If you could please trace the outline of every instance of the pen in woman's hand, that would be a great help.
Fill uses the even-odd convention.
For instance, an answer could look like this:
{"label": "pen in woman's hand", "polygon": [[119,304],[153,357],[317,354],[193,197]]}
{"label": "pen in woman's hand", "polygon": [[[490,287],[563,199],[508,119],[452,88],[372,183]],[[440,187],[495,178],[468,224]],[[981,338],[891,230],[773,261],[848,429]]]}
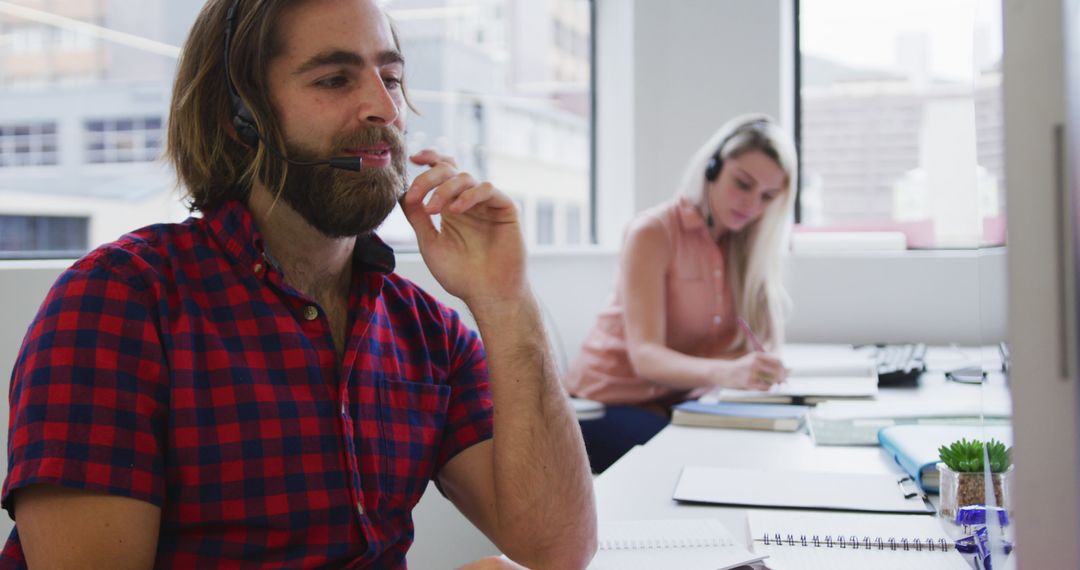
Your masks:
{"label": "pen in woman's hand", "polygon": [[762,344],[756,336],[746,321],[742,317],[738,317],[737,322],[747,336],[757,352],[766,352]]}
{"label": "pen in woman's hand", "polygon": [[[737,322],[746,335],[756,352],[761,353],[767,352],[762,344],[743,317],[738,317]],[[771,373],[762,371],[757,373],[756,380],[771,388],[775,384],[785,383],[786,379],[786,371],[782,371],[777,377]]]}

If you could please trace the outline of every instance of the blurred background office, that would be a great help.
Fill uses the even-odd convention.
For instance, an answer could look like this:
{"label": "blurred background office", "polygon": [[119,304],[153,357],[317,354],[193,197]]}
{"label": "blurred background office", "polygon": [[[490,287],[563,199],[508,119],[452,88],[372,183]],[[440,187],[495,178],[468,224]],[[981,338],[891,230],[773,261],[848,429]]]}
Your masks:
{"label": "blurred background office", "polygon": [[[1076,442],[1075,320],[1059,321],[1069,305],[1072,270],[1068,195],[1053,192],[1073,180],[1062,171],[1066,137],[1054,139],[1054,126],[1066,122],[1063,26],[1076,0],[878,0],[387,0],[382,2],[402,32],[410,93],[421,113],[409,121],[408,143],[455,154],[464,167],[496,183],[515,199],[523,215],[533,283],[545,307],[560,362],[571,359],[611,289],[622,231],[632,216],[668,198],[691,151],[726,119],[744,112],[763,112],[778,118],[799,143],[802,172],[786,280],[795,305],[787,336],[797,342],[917,342],[976,345],[1013,340],[1020,378],[1013,384],[1018,446],[1025,441],[1024,426],[1057,417],[1051,427]],[[73,258],[137,226],[186,218],[171,172],[158,161],[177,51],[203,0],[0,0],[0,370],[6,380],[26,326],[52,280]],[[1027,541],[1076,536],[1079,502],[1074,474],[1064,501],[1046,502]],[[414,253],[408,225],[396,213],[379,232],[398,250],[400,271],[441,294]],[[1075,474],[1079,460],[1074,452],[1042,458],[1028,447],[1017,459]],[[418,519],[418,552],[435,526]],[[7,533],[11,522],[0,516],[0,532]]]}

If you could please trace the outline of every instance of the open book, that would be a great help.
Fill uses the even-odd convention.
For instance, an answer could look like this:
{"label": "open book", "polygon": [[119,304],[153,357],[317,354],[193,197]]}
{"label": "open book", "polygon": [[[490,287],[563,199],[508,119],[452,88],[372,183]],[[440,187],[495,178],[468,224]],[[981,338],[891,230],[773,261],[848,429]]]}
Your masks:
{"label": "open book", "polygon": [[762,560],[767,555],[755,555],[736,542],[728,530],[716,519],[675,519],[668,520],[600,521],[598,530],[599,549],[588,569],[593,570],[622,570],[670,568],[684,570],[726,570]]}
{"label": "open book", "polygon": [[872,352],[856,350],[844,345],[808,345],[796,344],[785,346],[780,355],[784,364],[789,370],[787,383],[776,385],[767,391],[741,390],[721,388],[709,392],[700,398],[704,403],[731,402],[814,404],[825,400],[840,399],[874,399],[878,393],[878,379],[876,365]]}
{"label": "open book", "polygon": [[753,549],[758,555],[769,555],[769,566],[772,570],[817,569],[841,570],[846,569],[905,570],[920,568],[970,570],[970,566],[963,556],[955,550],[953,542],[943,529],[936,516],[864,514],[805,511],[763,511],[753,510],[747,513]]}
{"label": "open book", "polygon": [[781,350],[780,355],[791,377],[854,377],[877,376],[877,363],[873,351],[853,348],[847,345],[803,344],[788,344]]}

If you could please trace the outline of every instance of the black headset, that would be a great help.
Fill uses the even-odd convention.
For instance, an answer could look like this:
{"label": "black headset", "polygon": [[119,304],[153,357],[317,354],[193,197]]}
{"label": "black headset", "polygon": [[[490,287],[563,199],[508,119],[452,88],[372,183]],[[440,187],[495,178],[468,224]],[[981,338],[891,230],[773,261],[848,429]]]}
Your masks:
{"label": "black headset", "polygon": [[[713,182],[718,178],[723,166],[723,162],[722,153],[725,146],[736,136],[742,133],[764,127],[770,123],[769,119],[762,118],[758,118],[743,124],[738,127],[722,139],[716,150],[710,158],[705,171],[705,178],[707,182]],[[706,223],[709,228],[713,227],[715,223],[710,208],[706,207]],[[706,189],[706,201],[708,201],[708,193]]]}
{"label": "black headset", "polygon": [[290,159],[262,138],[255,121],[253,113],[238,94],[231,76],[230,60],[232,37],[236,29],[236,16],[241,0],[234,0],[226,13],[226,24],[224,34],[224,73],[232,110],[231,122],[240,140],[250,147],[256,147],[262,142],[272,154],[289,163],[302,166],[309,166],[328,165],[334,168],[353,171],[361,171],[362,159],[356,156],[333,157],[327,160],[311,161],[301,161]]}
{"label": "black headset", "polygon": [[722,169],[723,163],[722,152],[725,146],[736,136],[747,131],[759,129],[771,123],[768,119],[761,118],[747,122],[735,129],[722,140],[708,162],[705,172],[705,177],[708,182],[712,182],[717,179]]}
{"label": "black headset", "polygon": [[241,0],[233,0],[226,16],[226,26],[224,36],[224,72],[232,110],[232,123],[240,140],[249,146],[254,147],[258,146],[261,138],[251,111],[239,96],[231,77],[230,64],[230,58],[232,37],[235,32],[236,24],[236,14]]}

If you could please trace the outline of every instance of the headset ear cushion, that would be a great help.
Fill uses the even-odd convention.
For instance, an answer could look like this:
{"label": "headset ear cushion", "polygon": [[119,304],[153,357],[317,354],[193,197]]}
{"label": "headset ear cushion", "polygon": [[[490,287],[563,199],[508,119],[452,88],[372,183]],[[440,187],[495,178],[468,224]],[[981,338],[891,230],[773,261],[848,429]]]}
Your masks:
{"label": "headset ear cushion", "polygon": [[233,101],[236,105],[235,111],[232,119],[232,123],[241,141],[251,147],[257,147],[259,143],[259,135],[253,118],[250,111],[242,101]]}
{"label": "headset ear cushion", "polygon": [[716,180],[722,167],[722,160],[717,156],[713,156],[709,161],[705,173],[707,181],[711,182]]}

